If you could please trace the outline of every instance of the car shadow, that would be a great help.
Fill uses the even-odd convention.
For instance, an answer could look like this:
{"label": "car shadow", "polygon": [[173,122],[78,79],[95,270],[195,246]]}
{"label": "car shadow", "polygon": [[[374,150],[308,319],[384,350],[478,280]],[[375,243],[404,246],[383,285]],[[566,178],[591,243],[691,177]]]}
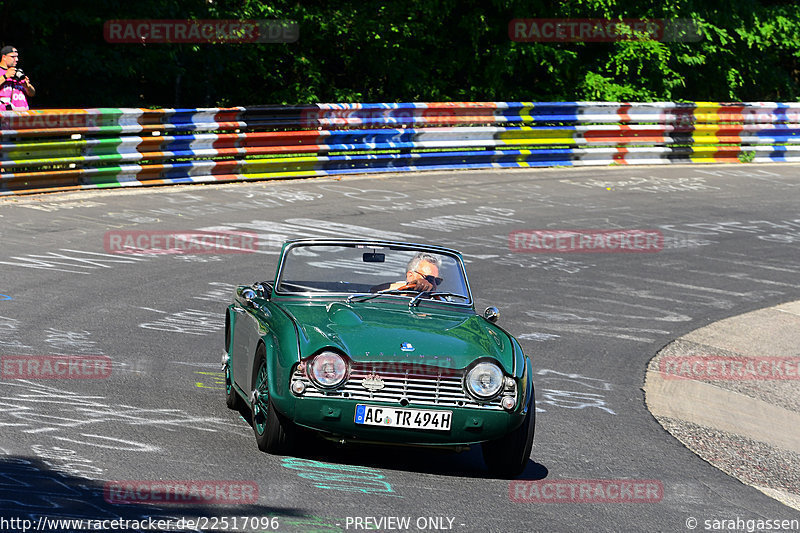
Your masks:
{"label": "car shadow", "polygon": [[[452,477],[464,477],[490,479],[505,479],[494,476],[486,469],[479,445],[472,445],[465,451],[442,450],[430,448],[352,443],[343,445],[330,442],[312,435],[314,446],[303,446],[297,455],[307,458],[328,462],[362,466]],[[543,465],[529,459],[524,471],[513,479],[537,480],[546,478],[549,470]]]}
{"label": "car shadow", "polygon": [[[361,466],[455,477],[465,477],[491,479],[501,479],[489,473],[485,466],[479,445],[473,445],[462,451],[455,451],[451,449],[437,449],[433,447],[418,447],[360,443],[350,442],[342,444],[323,438],[315,432],[303,430],[293,451],[292,456],[336,464],[344,464],[352,466]],[[515,480],[540,480],[546,478],[549,472],[545,466],[530,459],[524,470]],[[246,422],[252,426],[251,410],[243,406],[238,412]]]}
{"label": "car shadow", "polygon": [[[277,517],[281,531],[302,531],[306,528],[291,528],[292,523],[302,526],[304,520],[309,518],[299,509],[268,506],[256,504],[230,504],[223,505],[200,503],[180,504],[116,503],[107,487],[107,481],[86,478],[68,473],[52,466],[40,458],[6,454],[0,448],[0,530],[5,531],[67,531],[90,530],[117,531],[163,531],[168,529],[154,526],[160,520],[172,520],[172,526],[180,526],[179,531],[208,531],[219,516]],[[257,524],[255,529],[269,529]],[[66,522],[83,520],[80,526],[77,522]],[[152,480],[158,484],[165,481]]]}

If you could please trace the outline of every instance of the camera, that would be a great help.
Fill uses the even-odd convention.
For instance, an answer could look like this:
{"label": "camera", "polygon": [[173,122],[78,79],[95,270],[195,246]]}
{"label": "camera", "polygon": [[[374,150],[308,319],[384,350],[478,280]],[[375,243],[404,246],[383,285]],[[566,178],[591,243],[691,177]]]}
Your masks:
{"label": "camera", "polygon": [[11,77],[9,78],[19,81],[23,80],[25,77],[25,75],[21,68],[16,68],[15,70],[15,74]]}

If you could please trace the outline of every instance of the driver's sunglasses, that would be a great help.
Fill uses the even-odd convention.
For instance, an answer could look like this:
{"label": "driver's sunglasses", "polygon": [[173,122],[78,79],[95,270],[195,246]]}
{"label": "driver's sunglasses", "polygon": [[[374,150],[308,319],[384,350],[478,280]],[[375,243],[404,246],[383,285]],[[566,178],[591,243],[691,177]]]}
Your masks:
{"label": "driver's sunglasses", "polygon": [[433,285],[437,286],[441,284],[443,280],[441,277],[435,277],[432,275],[426,275],[418,271],[415,270],[411,272],[413,272],[417,274]]}

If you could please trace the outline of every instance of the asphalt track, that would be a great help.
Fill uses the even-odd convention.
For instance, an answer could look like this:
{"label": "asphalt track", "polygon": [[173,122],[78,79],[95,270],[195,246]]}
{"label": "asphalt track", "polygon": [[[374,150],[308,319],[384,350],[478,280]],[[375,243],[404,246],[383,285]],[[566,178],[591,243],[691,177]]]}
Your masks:
{"label": "asphalt track", "polygon": [[[275,523],[253,521],[252,517],[278,517],[278,531],[546,531],[669,531],[710,530],[721,521],[798,519],[798,512],[711,466],[666,432],[647,410],[642,389],[648,361],[669,342],[710,323],[743,313],[799,299],[800,166],[690,166],[408,174],[54,195],[0,200],[0,354],[5,356],[104,355],[113,360],[113,371],[107,379],[0,379],[0,531],[22,531],[19,520],[46,517],[101,519],[156,517],[216,518],[218,530],[238,516],[238,530],[269,531]],[[224,404],[219,361],[223,343],[223,310],[234,286],[271,278],[283,237],[383,237],[453,246],[465,254],[478,309],[495,304],[501,311],[500,324],[517,336],[536,366],[537,426],[532,459],[521,479],[564,489],[550,501],[514,501],[514,495],[532,500],[532,492],[515,492],[509,481],[488,477],[477,448],[459,454],[385,448],[343,448],[316,442],[298,458],[271,456],[257,451],[250,425]],[[226,229],[259,233],[259,253],[119,256],[107,252],[103,237],[110,231],[176,231]],[[662,231],[665,246],[656,253],[524,253],[508,248],[512,230],[639,229]],[[242,503],[232,492],[217,494],[217,504],[108,503],[108,480],[145,482],[232,481],[258,488],[258,499]],[[612,502],[578,502],[567,493],[583,479],[618,485],[624,481],[661,487],[658,497]]]}

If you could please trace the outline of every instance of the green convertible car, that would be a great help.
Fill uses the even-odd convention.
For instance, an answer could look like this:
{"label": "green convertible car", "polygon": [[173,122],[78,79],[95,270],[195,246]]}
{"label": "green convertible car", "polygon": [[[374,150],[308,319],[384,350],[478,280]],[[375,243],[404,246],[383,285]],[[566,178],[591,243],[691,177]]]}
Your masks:
{"label": "green convertible car", "polygon": [[226,312],[225,347],[222,362],[226,380],[227,406],[236,409],[249,407],[258,448],[269,453],[291,453],[299,428],[310,429],[331,440],[406,445],[453,447],[481,443],[484,460],[493,474],[505,477],[519,476],[528,463],[534,434],[535,414],[532,364],[514,337],[496,325],[498,311],[490,306],[482,316],[476,314],[462,258],[459,252],[441,247],[387,241],[306,239],[287,241],[282,248],[274,280],[238,287]]}

